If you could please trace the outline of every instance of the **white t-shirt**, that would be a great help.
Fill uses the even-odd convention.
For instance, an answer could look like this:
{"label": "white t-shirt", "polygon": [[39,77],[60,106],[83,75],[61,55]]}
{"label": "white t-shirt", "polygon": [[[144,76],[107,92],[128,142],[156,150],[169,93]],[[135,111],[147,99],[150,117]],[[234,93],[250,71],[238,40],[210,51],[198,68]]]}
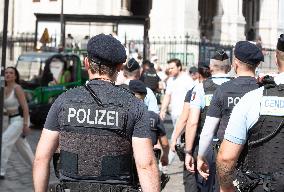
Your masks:
{"label": "white t-shirt", "polygon": [[173,117],[177,117],[181,114],[183,107],[185,95],[186,96],[187,91],[193,88],[193,82],[192,78],[188,75],[181,73],[178,77],[174,78],[175,77],[170,77],[167,82],[166,93],[167,95],[168,93],[171,97],[170,103],[171,105],[171,116]]}

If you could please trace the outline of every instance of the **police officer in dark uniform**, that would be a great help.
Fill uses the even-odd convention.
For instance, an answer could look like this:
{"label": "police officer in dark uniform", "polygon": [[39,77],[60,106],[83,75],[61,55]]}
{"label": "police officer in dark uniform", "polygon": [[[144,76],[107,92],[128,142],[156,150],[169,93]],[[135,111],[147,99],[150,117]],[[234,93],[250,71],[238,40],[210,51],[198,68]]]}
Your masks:
{"label": "police officer in dark uniform", "polygon": [[[231,70],[231,65],[227,54],[223,51],[217,51],[215,55],[210,59],[210,63],[209,68],[213,76],[196,85],[193,89],[189,105],[189,109],[188,120],[186,125],[185,140],[186,145],[185,148],[185,165],[188,171],[186,178],[193,178],[192,175],[198,179],[184,180],[191,183],[185,184],[191,188],[187,191],[208,191],[212,190],[214,183],[214,177],[210,177],[207,181],[200,176],[199,176],[196,168],[196,164],[195,160],[197,156],[199,136],[204,123],[207,111],[214,92],[218,86],[225,82],[229,81],[231,79],[227,73]],[[210,154],[209,152],[206,160],[210,162],[210,166],[214,166],[213,149]]]}
{"label": "police officer in dark uniform", "polygon": [[232,64],[233,67],[238,77],[230,81],[224,83],[220,86],[215,91],[208,110],[206,115],[206,119],[200,136],[197,168],[201,175],[206,178],[209,176],[208,171],[208,165],[205,159],[208,148],[212,146],[213,137],[217,132],[217,137],[219,141],[223,141],[224,133],[226,128],[233,108],[244,94],[250,91],[258,88],[259,86],[255,77],[255,69],[264,59],[262,52],[257,46],[247,41],[241,41],[236,43],[234,53],[235,57]]}
{"label": "police officer in dark uniform", "polygon": [[[280,192],[284,191],[284,152],[283,148],[284,144],[284,69],[284,34],[282,34],[278,40],[276,55],[277,65],[279,73],[274,79],[275,83],[271,82],[263,86],[244,95],[239,102],[233,109],[217,158],[217,168],[221,190],[225,192],[229,192],[237,190],[243,192],[264,192],[262,191]],[[233,172],[236,164],[242,151],[245,155],[245,159],[237,173],[236,181]]]}
{"label": "police officer in dark uniform", "polygon": [[[147,111],[149,112],[150,122],[151,135],[153,146],[157,144],[159,140],[159,142],[162,148],[162,152],[158,147],[153,149],[158,162],[160,161],[163,167],[168,165],[168,163],[169,143],[166,135],[166,131],[163,123],[160,118],[158,114],[152,111]],[[146,86],[142,81],[138,80],[131,80],[129,83],[129,88],[135,95],[135,96],[143,101],[147,93]],[[161,189],[163,189],[170,178],[167,174],[161,172]]]}
{"label": "police officer in dark uniform", "polygon": [[90,39],[87,46],[88,55],[84,60],[85,66],[88,71],[90,81],[83,86],[69,90],[61,95],[56,99],[49,112],[37,147],[33,170],[34,188],[36,192],[42,192],[47,190],[49,174],[49,163],[55,150],[59,146],[61,159],[60,172],[61,190],[80,191],[136,191],[135,187],[137,181],[134,180],[133,170],[134,158],[137,169],[140,183],[143,191],[160,191],[159,173],[153,152],[150,132],[149,127],[149,117],[145,105],[126,89],[113,85],[117,75],[126,59],[126,53],[123,45],[116,39],[109,35],[100,34]]}
{"label": "police officer in dark uniform", "polygon": [[[158,114],[152,111],[147,111],[149,112],[150,122],[151,134],[152,142],[153,146],[157,144],[159,139],[163,152],[162,153],[161,162],[163,166],[169,165],[168,164],[169,142],[166,136],[166,131],[163,123],[160,118]],[[134,93],[136,97],[142,100],[144,100],[145,97],[147,93],[146,86],[142,81],[138,80],[131,80],[129,83],[129,89]]]}

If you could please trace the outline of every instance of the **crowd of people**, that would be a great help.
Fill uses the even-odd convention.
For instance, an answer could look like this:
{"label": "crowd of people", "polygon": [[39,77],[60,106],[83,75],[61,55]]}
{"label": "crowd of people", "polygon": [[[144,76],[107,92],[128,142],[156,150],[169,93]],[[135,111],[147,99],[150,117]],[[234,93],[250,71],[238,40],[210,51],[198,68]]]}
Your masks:
{"label": "crowd of people", "polygon": [[[132,191],[157,192],[162,190],[170,178],[167,174],[167,167],[171,166],[177,153],[183,168],[184,192],[196,192],[267,191],[284,191],[284,155],[281,147],[283,143],[284,89],[284,35],[279,36],[276,53],[278,74],[275,78],[266,76],[259,81],[256,76],[256,69],[264,59],[261,49],[250,41],[238,41],[235,46],[233,60],[222,50],[216,51],[209,64],[202,63],[185,70],[180,60],[175,58],[169,60],[164,71],[148,59],[140,63],[133,58],[128,60],[124,46],[114,36],[101,34],[91,38],[86,45],[88,54],[84,59],[84,64],[90,78],[85,85],[66,91],[55,100],[49,112],[34,156],[25,138],[29,130],[29,121],[28,106],[22,89],[19,84],[19,72],[11,66],[5,70],[5,99],[4,106],[9,125],[3,134],[3,140],[1,164],[1,178],[4,179],[6,167],[12,148],[15,145],[28,164],[33,164],[33,178],[35,192],[58,190],[83,191]],[[55,152],[59,152],[60,166],[56,167],[60,184],[48,187],[50,164]],[[173,131],[169,140],[163,123],[168,114],[172,122]],[[231,77],[229,71],[234,71],[236,75]]]}

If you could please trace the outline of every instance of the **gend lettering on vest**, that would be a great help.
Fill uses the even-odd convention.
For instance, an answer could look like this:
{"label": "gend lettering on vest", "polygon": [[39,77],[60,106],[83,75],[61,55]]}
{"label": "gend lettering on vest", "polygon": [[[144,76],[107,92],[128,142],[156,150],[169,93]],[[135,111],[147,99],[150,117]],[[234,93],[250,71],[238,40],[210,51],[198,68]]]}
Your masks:
{"label": "gend lettering on vest", "polygon": [[244,162],[241,166],[241,171],[238,171],[237,178],[238,190],[243,192],[250,191],[284,191],[284,151],[282,147],[284,146],[284,95],[284,84],[280,85],[275,85],[274,87],[264,88],[263,95],[261,102],[260,113],[260,117],[253,127],[249,130],[248,137],[248,141],[245,147],[246,156]]}

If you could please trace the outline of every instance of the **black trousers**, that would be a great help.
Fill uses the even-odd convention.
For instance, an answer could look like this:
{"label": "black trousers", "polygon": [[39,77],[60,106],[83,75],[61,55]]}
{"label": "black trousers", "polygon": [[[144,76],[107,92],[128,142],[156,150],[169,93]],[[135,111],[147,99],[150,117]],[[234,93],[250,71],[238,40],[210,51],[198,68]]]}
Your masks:
{"label": "black trousers", "polygon": [[[219,186],[217,185],[218,186],[215,185],[216,177],[216,162],[215,155],[212,150],[212,154],[208,154],[208,155],[207,159],[209,164],[210,170],[210,175],[207,181],[198,173],[197,168],[194,173],[191,172],[185,169],[187,168],[184,166],[183,176],[184,188],[185,192],[219,192]],[[196,162],[198,150],[198,146],[197,144],[194,148],[193,155],[195,159],[195,168],[197,167]]]}

